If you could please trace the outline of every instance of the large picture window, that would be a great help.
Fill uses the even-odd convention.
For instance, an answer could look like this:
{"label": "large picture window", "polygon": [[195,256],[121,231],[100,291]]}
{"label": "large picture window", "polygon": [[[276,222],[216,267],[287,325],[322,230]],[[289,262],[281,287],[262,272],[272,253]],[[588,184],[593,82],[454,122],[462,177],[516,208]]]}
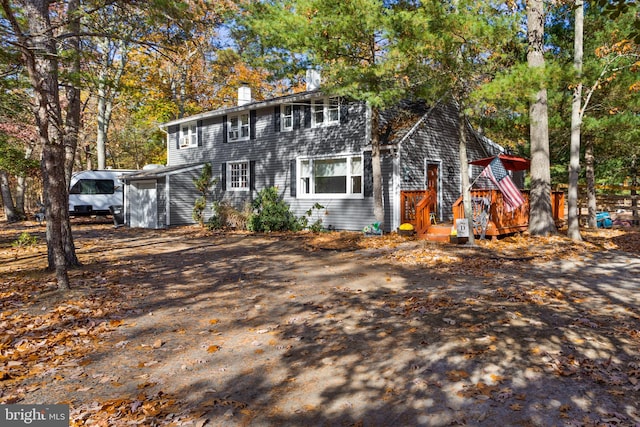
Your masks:
{"label": "large picture window", "polygon": [[316,195],[327,195],[332,197],[340,195],[361,197],[363,194],[363,163],[361,155],[355,155],[326,158],[312,158],[299,160],[299,183],[300,189],[299,193],[301,197],[310,197]]}
{"label": "large picture window", "polygon": [[238,141],[245,140],[249,139],[250,133],[250,117],[249,113],[245,113],[229,117],[228,128],[228,141]]}
{"label": "large picture window", "polygon": [[239,162],[227,163],[227,190],[239,190],[248,190],[250,183],[250,166],[248,161]]}

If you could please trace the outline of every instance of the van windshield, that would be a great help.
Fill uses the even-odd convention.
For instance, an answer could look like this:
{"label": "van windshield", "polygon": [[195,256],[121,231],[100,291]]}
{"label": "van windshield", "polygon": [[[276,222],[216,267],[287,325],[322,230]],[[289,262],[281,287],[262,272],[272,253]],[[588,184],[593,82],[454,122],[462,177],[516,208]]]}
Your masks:
{"label": "van windshield", "polygon": [[69,194],[114,194],[115,190],[114,181],[109,179],[81,179],[75,183],[70,190]]}

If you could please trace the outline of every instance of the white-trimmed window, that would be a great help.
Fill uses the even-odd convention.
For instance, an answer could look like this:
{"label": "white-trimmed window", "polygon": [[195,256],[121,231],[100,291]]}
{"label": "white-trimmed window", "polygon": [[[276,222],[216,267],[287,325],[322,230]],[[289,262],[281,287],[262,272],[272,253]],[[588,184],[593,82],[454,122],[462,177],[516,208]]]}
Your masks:
{"label": "white-trimmed window", "polygon": [[185,123],[180,126],[179,147],[182,148],[197,147],[198,143],[197,122],[191,123]]}
{"label": "white-trimmed window", "polygon": [[281,114],[281,131],[289,131],[293,129],[294,118],[293,109],[293,105],[289,104],[282,105]]}
{"label": "white-trimmed window", "polygon": [[249,113],[244,113],[233,116],[230,116],[228,123],[228,141],[237,141],[248,140],[250,136],[250,117]]}
{"label": "white-trimmed window", "polygon": [[311,113],[311,119],[312,127],[318,127],[332,125],[339,123],[340,119],[340,105],[339,98],[325,98],[321,99],[317,99],[312,102]]}
{"label": "white-trimmed window", "polygon": [[250,185],[250,161],[242,161],[240,162],[233,162],[227,163],[227,190],[234,191],[241,191],[248,190]]}
{"label": "white-trimmed window", "polygon": [[308,158],[304,158],[298,159],[298,177],[299,187],[298,196],[303,197],[323,196],[338,197],[363,197],[363,159],[361,154],[356,155],[348,155],[332,157]]}

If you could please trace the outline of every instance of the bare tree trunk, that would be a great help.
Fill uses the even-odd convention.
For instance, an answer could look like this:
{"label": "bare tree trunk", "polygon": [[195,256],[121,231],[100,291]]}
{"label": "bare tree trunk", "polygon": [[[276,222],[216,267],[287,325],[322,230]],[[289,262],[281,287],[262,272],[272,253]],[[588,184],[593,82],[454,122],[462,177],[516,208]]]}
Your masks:
{"label": "bare tree trunk", "polygon": [[[26,181],[27,177],[23,175],[17,177],[16,181],[17,181],[15,192],[15,206],[17,214],[23,219],[27,219],[25,207],[25,201]],[[25,158],[30,159],[33,152],[33,148],[32,144],[28,144],[25,150]]]}
{"label": "bare tree trunk", "polygon": [[460,165],[462,186],[463,204],[465,218],[467,219],[467,228],[469,231],[469,235],[467,243],[470,246],[475,246],[475,240],[473,224],[473,213],[471,201],[469,170],[467,151],[466,117],[464,113],[464,108],[461,102],[459,102],[458,109],[458,126],[459,148]]}
{"label": "bare tree trunk", "polygon": [[100,82],[99,80],[97,95],[98,93],[97,112],[97,133],[96,137],[97,159],[97,168],[101,170],[106,168],[106,144],[108,125],[106,122],[104,112],[106,108],[106,76],[99,76]]}
{"label": "bare tree trunk", "polygon": [[58,289],[65,290],[70,288],[66,262],[62,239],[62,222],[68,218],[64,168],[64,158],[63,123],[60,105],[58,71],[58,52],[49,16],[49,0],[22,0],[20,4],[25,14],[28,31],[22,31],[21,23],[16,17],[12,7],[7,0],[0,0],[6,20],[9,22],[18,38],[23,60],[33,89],[35,118],[39,135],[39,142],[42,147],[42,160],[43,188],[45,196],[47,227],[47,244],[52,253],[49,268],[55,270]]}
{"label": "bare tree trunk", "polygon": [[[547,91],[544,86],[535,94],[535,100],[531,103],[529,111],[530,115],[531,175],[529,230],[532,235],[548,235],[557,233],[552,214],[551,196],[550,158],[548,128]],[[545,15],[543,7],[543,0],[527,0],[527,31],[529,48],[527,58],[529,68],[533,70],[543,69],[545,65],[543,53],[544,43],[544,29]]]}
{"label": "bare tree trunk", "polygon": [[[70,69],[71,81],[67,83],[67,108],[65,126],[64,142],[65,154],[64,170],[65,182],[64,190],[65,200],[65,205],[64,209],[68,210],[68,191],[70,184],[78,141],[79,137],[81,116],[81,109],[80,90],[77,86],[77,79],[81,71],[80,66],[80,17],[69,20],[69,33],[75,35],[70,40],[71,48],[73,57]],[[75,252],[75,246],[69,218],[67,214],[62,222],[62,231],[63,245],[67,266],[71,267],[81,265]],[[76,16],[79,10],[80,4],[80,0],[70,0],[68,6],[68,14],[71,16]]]}
{"label": "bare tree trunk", "polygon": [[574,90],[572,103],[571,124],[570,160],[569,171],[568,204],[568,237],[576,241],[582,241],[582,237],[580,233],[578,203],[578,191],[580,164],[581,125],[582,121],[581,107],[582,87],[583,40],[584,8],[582,0],[576,0],[574,12],[575,13],[574,48],[574,67],[576,71],[578,82]]}
{"label": "bare tree trunk", "polygon": [[8,222],[14,222],[19,219],[16,211],[14,202],[7,173],[4,171],[0,171],[0,194],[1,194],[4,207],[5,215]]}
{"label": "bare tree trunk", "polygon": [[[97,157],[98,169],[106,169],[106,149],[108,138],[108,133],[113,107],[113,94],[120,84],[121,79],[125,69],[127,61],[128,47],[125,41],[118,41],[116,49],[111,45],[112,41],[108,39],[104,39],[99,44],[104,52],[104,67],[100,72],[97,91],[98,98],[97,111],[97,133],[96,137],[97,149]],[[115,59],[114,51],[118,51],[119,61],[116,67],[114,67]],[[115,68],[115,75],[110,75],[114,68]]]}
{"label": "bare tree trunk", "polygon": [[380,223],[380,227],[382,228],[384,224],[384,211],[382,185],[382,180],[379,129],[379,108],[371,108],[371,133],[372,155],[373,196],[374,200],[374,214],[376,221]]}
{"label": "bare tree trunk", "polygon": [[588,211],[588,227],[593,229],[597,228],[596,213],[596,209],[595,176],[595,161],[593,141],[590,137],[585,140],[585,167],[587,187]]}

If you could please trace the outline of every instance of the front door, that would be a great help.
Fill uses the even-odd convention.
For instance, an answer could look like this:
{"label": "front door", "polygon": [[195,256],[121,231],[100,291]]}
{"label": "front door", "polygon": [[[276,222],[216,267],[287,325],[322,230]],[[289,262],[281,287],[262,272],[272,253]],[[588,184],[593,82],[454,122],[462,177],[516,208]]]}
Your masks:
{"label": "front door", "polygon": [[[439,188],[438,184],[439,180],[439,164],[433,163],[428,163],[427,166],[426,181],[426,185],[427,189],[434,189],[436,197],[435,201],[439,199]],[[433,202],[435,203],[430,207],[430,211],[437,215],[437,202]]]}

